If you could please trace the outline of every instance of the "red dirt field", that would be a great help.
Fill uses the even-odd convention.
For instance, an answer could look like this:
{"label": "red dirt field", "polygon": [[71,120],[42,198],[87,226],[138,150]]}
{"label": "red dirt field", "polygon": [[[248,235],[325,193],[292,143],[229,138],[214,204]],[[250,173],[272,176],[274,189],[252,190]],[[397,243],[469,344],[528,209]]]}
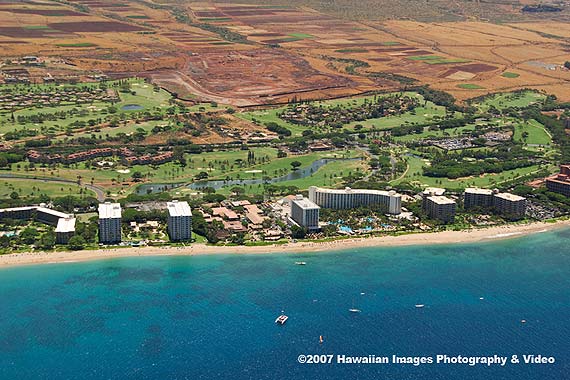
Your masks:
{"label": "red dirt field", "polygon": [[147,29],[141,27],[129,24],[111,21],[99,21],[95,22],[73,22],[51,23],[47,25],[51,28],[68,32],[101,33],[142,31]]}
{"label": "red dirt field", "polygon": [[60,31],[47,29],[28,29],[17,27],[0,27],[0,35],[15,38],[46,38],[67,36],[66,33]]}
{"label": "red dirt field", "polygon": [[469,65],[455,66],[454,69],[471,73],[476,74],[484,72],[494,71],[494,70],[498,69],[498,67],[490,65],[484,64],[467,64]]}
{"label": "red dirt field", "polygon": [[78,12],[62,9],[10,9],[4,8],[0,10],[0,12],[8,12],[20,14],[26,14],[46,16],[84,16],[86,15]]}

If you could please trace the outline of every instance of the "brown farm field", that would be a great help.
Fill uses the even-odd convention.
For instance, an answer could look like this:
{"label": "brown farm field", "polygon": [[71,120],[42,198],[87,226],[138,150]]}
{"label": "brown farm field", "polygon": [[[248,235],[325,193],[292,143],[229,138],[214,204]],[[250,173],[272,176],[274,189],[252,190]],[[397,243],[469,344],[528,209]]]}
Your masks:
{"label": "brown farm field", "polygon": [[[562,66],[570,59],[570,49],[565,40],[570,34],[570,25],[562,21],[511,22],[504,24],[476,21],[422,22],[407,20],[350,20],[305,7],[204,2],[174,3],[129,0],[117,3],[89,0],[81,0],[66,4],[41,2],[23,3],[9,0],[0,3],[0,45],[3,61],[29,55],[39,56],[43,65],[28,71],[32,81],[40,81],[47,72],[54,75],[87,77],[96,73],[103,73],[113,78],[137,75],[147,77],[182,98],[191,101],[214,101],[239,107],[282,103],[294,99],[334,98],[376,91],[392,91],[414,84],[426,84],[451,93],[461,100],[488,93],[531,87],[553,93],[563,100],[570,100],[570,93],[566,89],[570,80],[570,72]],[[4,63],[0,70],[15,69],[14,65]],[[504,77],[505,72],[517,73],[518,77]]]}

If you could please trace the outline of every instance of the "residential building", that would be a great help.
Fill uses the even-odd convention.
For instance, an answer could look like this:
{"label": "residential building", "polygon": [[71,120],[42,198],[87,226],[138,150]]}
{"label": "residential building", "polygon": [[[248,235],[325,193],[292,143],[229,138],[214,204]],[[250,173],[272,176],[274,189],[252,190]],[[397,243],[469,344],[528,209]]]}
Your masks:
{"label": "residential building", "polygon": [[340,209],[346,209],[376,205],[385,205],[387,213],[396,215],[401,213],[401,195],[393,191],[386,191],[362,189],[355,189],[347,188],[339,190],[335,189],[328,189],[311,186],[309,189],[309,200],[323,208]]}
{"label": "residential building", "polygon": [[546,178],[546,186],[549,191],[559,193],[564,195],[570,198],[570,164],[565,165],[560,165],[560,173],[550,177]]}
{"label": "residential building", "polygon": [[465,190],[464,197],[464,205],[465,209],[468,209],[476,207],[486,208],[493,211],[499,215],[508,216],[512,218],[523,218],[526,212],[526,198],[508,193],[500,193],[496,190],[469,188]]}
{"label": "residential building", "polygon": [[464,206],[465,210],[478,207],[481,208],[489,208],[493,207],[493,197],[494,193],[493,190],[488,189],[470,188],[466,188],[464,194]]}
{"label": "residential building", "polygon": [[424,210],[428,216],[432,219],[439,220],[444,223],[452,223],[454,220],[456,209],[456,202],[448,197],[444,196],[433,195],[425,198],[425,206]]}
{"label": "residential building", "polygon": [[306,227],[310,231],[314,231],[319,229],[319,213],[320,207],[315,203],[309,199],[305,198],[301,195],[297,195],[291,202],[291,218],[294,222],[300,226]]}
{"label": "residential building", "polygon": [[168,215],[168,233],[171,241],[190,241],[192,237],[191,230],[192,232],[192,214],[191,209],[188,203],[184,201],[182,202],[176,200],[167,203]]}
{"label": "residential building", "polygon": [[71,216],[59,219],[55,230],[56,236],[56,244],[68,244],[69,240],[75,233],[75,225],[76,219]]}
{"label": "residential building", "polygon": [[516,195],[508,193],[498,193],[494,195],[494,209],[498,214],[510,217],[514,219],[519,219],[524,218],[526,211],[526,198]]}
{"label": "residential building", "polygon": [[422,198],[422,209],[425,210],[426,208],[427,198],[431,196],[442,196],[444,195],[446,191],[444,188],[428,187],[420,194]]}
{"label": "residential building", "polygon": [[119,203],[115,203],[105,202],[107,203],[100,204],[98,209],[99,215],[99,242],[105,244],[115,244],[121,242],[121,207]]}

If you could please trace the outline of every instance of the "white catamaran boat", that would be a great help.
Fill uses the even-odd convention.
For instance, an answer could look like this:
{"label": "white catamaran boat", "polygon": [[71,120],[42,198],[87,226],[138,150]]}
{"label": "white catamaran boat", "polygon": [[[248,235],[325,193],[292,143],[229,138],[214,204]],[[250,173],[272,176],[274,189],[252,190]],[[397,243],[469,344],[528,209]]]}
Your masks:
{"label": "white catamaran boat", "polygon": [[306,265],[306,262],[302,261],[299,261],[295,262],[295,265]]}
{"label": "white catamaran boat", "polygon": [[276,318],[275,323],[278,324],[284,325],[288,319],[288,316],[284,315],[286,314],[281,314],[280,316]]}

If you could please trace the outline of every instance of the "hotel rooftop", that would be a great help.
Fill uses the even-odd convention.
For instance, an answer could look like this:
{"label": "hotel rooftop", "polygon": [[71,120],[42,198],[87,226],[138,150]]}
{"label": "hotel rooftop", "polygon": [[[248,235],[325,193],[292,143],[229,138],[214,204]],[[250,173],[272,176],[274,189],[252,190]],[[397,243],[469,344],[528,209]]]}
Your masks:
{"label": "hotel rooftop", "polygon": [[435,203],[439,205],[453,204],[457,203],[455,201],[449,198],[448,197],[435,195],[435,196],[428,197],[428,199]]}
{"label": "hotel rooftop", "polygon": [[167,203],[167,208],[170,216],[174,217],[181,216],[191,216],[192,214],[191,209],[188,203],[185,201],[180,202],[176,200]]}
{"label": "hotel rooftop", "polygon": [[444,188],[428,187],[423,192],[423,194],[427,196],[431,195],[438,196],[443,196],[446,190]]}
{"label": "hotel rooftop", "polygon": [[75,232],[75,226],[76,218],[72,217],[66,217],[64,218],[60,218],[57,223],[57,226],[55,230],[56,233],[68,233]]}
{"label": "hotel rooftop", "polygon": [[311,201],[307,198],[305,198],[301,195],[297,195],[292,201],[293,202],[298,206],[302,208],[303,209],[317,209],[321,208],[318,205]]}
{"label": "hotel rooftop", "polygon": [[112,219],[121,218],[121,207],[119,203],[113,203],[107,202],[105,203],[99,204],[98,213],[99,211],[99,218],[102,219]]}
{"label": "hotel rooftop", "polygon": [[508,193],[499,193],[494,196],[508,201],[514,201],[512,202],[521,201],[527,199],[525,198],[514,194]]}
{"label": "hotel rooftop", "polygon": [[493,194],[493,190],[489,189],[471,188],[466,188],[465,191],[465,193],[475,194],[482,195],[491,195]]}

